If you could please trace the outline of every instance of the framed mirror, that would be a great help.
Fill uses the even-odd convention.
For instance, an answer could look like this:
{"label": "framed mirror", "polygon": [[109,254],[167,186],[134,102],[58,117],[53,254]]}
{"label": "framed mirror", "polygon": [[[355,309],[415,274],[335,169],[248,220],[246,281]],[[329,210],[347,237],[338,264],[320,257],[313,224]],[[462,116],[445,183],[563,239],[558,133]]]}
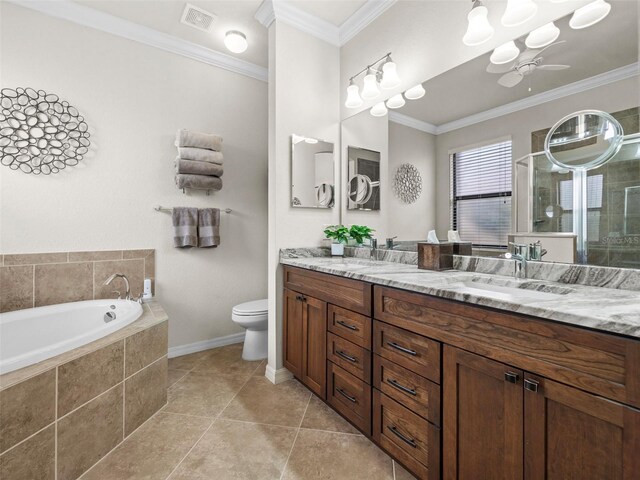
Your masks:
{"label": "framed mirror", "polygon": [[334,144],[318,139],[293,134],[291,138],[292,159],[291,174],[291,206],[299,208],[333,208],[335,201],[335,191]]}
{"label": "framed mirror", "polygon": [[357,147],[348,146],[348,181],[346,186],[347,196],[347,210],[380,210],[380,152]]}

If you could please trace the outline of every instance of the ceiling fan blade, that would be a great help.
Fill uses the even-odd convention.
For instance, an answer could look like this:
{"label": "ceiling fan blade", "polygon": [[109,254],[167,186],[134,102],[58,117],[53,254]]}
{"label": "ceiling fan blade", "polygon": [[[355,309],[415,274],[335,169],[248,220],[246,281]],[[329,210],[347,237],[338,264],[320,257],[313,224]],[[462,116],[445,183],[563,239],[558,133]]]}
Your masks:
{"label": "ceiling fan blade", "polygon": [[537,67],[537,69],[542,70],[554,71],[563,70],[570,68],[570,66],[568,65],[541,65]]}
{"label": "ceiling fan blade", "polygon": [[486,70],[488,73],[499,74],[503,74],[513,70],[514,64],[513,62],[508,62],[510,63],[498,65],[491,63],[487,66]]}
{"label": "ceiling fan blade", "polygon": [[515,86],[520,83],[523,79],[523,75],[519,73],[514,71],[515,72],[510,72],[502,76],[498,81],[499,84],[505,87],[510,88]]}

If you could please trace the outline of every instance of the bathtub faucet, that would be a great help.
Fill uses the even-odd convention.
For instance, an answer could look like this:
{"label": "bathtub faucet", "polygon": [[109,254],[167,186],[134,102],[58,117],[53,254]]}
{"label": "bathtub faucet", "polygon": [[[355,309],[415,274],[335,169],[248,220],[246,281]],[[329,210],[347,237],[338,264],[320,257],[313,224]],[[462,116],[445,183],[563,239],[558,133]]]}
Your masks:
{"label": "bathtub faucet", "polygon": [[[108,278],[104,283],[105,286],[109,285],[117,278],[121,278],[125,285],[126,290],[125,297],[126,300],[132,300],[129,282],[125,274],[115,273]],[[120,292],[116,291],[113,293],[118,293],[118,299],[120,299]]]}

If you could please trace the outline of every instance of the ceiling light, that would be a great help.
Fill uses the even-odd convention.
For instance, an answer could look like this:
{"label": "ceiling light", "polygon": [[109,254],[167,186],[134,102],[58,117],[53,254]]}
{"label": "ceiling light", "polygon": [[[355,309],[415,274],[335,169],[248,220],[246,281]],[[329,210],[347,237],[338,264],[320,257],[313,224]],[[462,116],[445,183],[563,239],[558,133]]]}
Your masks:
{"label": "ceiling light", "polygon": [[508,0],[508,3],[505,12],[502,17],[501,22],[506,27],[514,27],[522,24],[533,18],[537,12],[538,8],[536,4],[531,0]]}
{"label": "ceiling light", "polygon": [[544,47],[554,42],[560,34],[560,29],[552,22],[547,24],[532,31],[527,37],[525,41],[526,46],[533,49]]}
{"label": "ceiling light", "polygon": [[378,87],[377,82],[376,73],[372,71],[369,67],[366,74],[364,78],[364,82],[363,89],[361,94],[363,99],[371,99],[375,98],[379,95],[380,91]]}
{"label": "ceiling light", "polygon": [[371,108],[370,112],[373,116],[377,117],[381,117],[387,114],[388,112],[384,102],[379,102]]}
{"label": "ceiling light", "polygon": [[496,48],[493,52],[490,58],[491,63],[498,65],[505,64],[510,62],[516,59],[520,53],[520,49],[516,45],[514,41],[510,41]]}
{"label": "ceiling light", "polygon": [[307,137],[304,141],[309,144],[317,144],[318,142],[318,140],[314,138]]}
{"label": "ceiling light", "polygon": [[246,37],[241,31],[232,30],[227,32],[225,36],[224,43],[228,50],[234,53],[242,53],[247,50],[248,45]]}
{"label": "ceiling light", "polygon": [[401,80],[397,73],[397,69],[396,65],[389,56],[386,61],[383,65],[382,69],[383,73],[382,79],[379,85],[384,89],[391,89],[395,88],[401,84]]}
{"label": "ceiling light", "polygon": [[355,108],[360,107],[363,103],[363,101],[359,94],[359,87],[353,82],[352,78],[349,85],[347,89],[347,98],[345,104],[346,108]]}
{"label": "ceiling light", "polygon": [[468,15],[468,28],[463,38],[463,44],[470,46],[474,46],[479,45],[489,40],[493,36],[494,30],[490,24],[487,17],[488,13],[487,9],[480,0],[474,1],[472,9]]}
{"label": "ceiling light", "polygon": [[400,93],[393,96],[387,100],[386,105],[388,108],[395,109],[403,107],[406,103],[404,98],[402,94]]}
{"label": "ceiling light", "polygon": [[595,0],[595,1],[587,5],[576,10],[569,22],[570,27],[574,29],[581,29],[589,27],[604,19],[609,13],[611,9],[611,5],[603,0]]}
{"label": "ceiling light", "polygon": [[405,98],[411,100],[415,100],[421,98],[425,95],[426,92],[421,83],[407,90],[404,94]]}

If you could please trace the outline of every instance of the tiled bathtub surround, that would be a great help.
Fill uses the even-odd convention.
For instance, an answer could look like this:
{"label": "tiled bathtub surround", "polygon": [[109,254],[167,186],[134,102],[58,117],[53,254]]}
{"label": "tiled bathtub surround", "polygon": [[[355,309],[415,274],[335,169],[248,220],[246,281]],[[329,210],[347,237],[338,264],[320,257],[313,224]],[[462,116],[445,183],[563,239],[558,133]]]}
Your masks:
{"label": "tiled bathtub surround", "polygon": [[28,367],[0,376],[0,478],[16,480],[31,479],[54,479],[63,480],[75,480],[119,444],[167,402],[167,351],[168,319],[161,306],[153,302],[145,305],[143,315],[133,323],[114,333],[77,349]]}
{"label": "tiled bathtub surround", "polygon": [[155,279],[155,255],[153,249],[132,250],[40,253],[34,254],[10,254],[0,255],[0,312],[5,312],[54,304],[114,297],[113,290],[120,290],[124,297],[124,286],[116,281],[107,287],[102,284],[113,273],[124,273],[130,282],[132,295],[137,296],[142,293],[144,278]]}

